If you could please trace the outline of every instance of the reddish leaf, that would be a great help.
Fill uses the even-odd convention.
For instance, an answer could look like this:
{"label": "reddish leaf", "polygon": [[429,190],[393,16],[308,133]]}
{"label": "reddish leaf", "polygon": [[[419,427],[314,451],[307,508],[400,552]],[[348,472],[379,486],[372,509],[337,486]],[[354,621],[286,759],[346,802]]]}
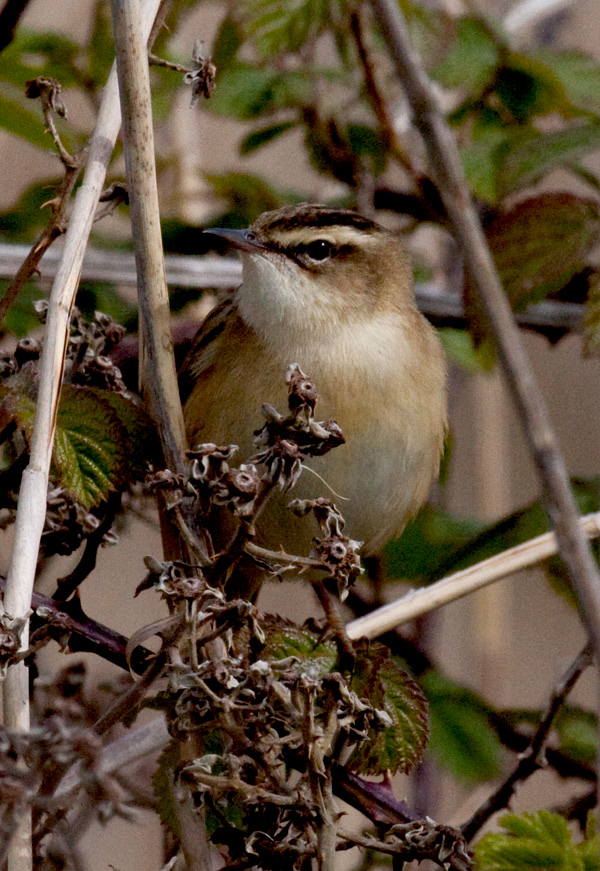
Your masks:
{"label": "reddish leaf", "polygon": [[585,267],[587,255],[596,243],[600,234],[600,211],[597,203],[564,193],[551,193],[521,202],[510,211],[497,216],[486,230],[490,248],[506,292],[515,310],[521,310],[533,303],[538,302],[565,286],[573,276]]}
{"label": "reddish leaf", "polygon": [[361,774],[372,775],[400,771],[407,774],[421,758],[429,736],[428,723],[428,706],[425,696],[413,679],[389,658],[389,649],[376,643],[359,647],[352,684],[354,691],[374,707],[385,711],[391,721],[391,725],[376,733],[358,749],[351,759],[351,767]]}

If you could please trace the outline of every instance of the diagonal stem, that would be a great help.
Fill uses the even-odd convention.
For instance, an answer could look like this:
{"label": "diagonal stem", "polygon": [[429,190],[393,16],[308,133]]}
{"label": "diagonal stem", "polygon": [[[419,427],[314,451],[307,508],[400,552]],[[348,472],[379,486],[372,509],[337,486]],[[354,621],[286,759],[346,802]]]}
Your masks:
{"label": "diagonal stem", "polygon": [[554,690],[548,708],[526,750],[521,754],[516,768],[497,789],[475,812],[461,828],[462,833],[466,840],[470,841],[493,814],[507,807],[518,788],[530,775],[543,768],[545,760],[545,752],[551,729],[557,716],[565,702],[568,695],[583,672],[591,664],[593,653],[592,646],[588,644],[569,667]]}
{"label": "diagonal stem", "polygon": [[565,464],[550,422],[547,409],[499,279],[469,193],[455,141],[435,98],[431,84],[412,49],[406,24],[399,6],[392,0],[372,0],[375,15],[414,113],[414,120],[420,131],[428,153],[434,178],[464,255],[466,267],[478,291],[498,347],[501,360],[514,400],[519,410],[525,433],[542,482],[546,505],[557,535],[560,555],[565,563],[578,599],[580,614],[594,645],[596,657],[600,657],[600,577],[589,546],[579,526],[578,515]]}

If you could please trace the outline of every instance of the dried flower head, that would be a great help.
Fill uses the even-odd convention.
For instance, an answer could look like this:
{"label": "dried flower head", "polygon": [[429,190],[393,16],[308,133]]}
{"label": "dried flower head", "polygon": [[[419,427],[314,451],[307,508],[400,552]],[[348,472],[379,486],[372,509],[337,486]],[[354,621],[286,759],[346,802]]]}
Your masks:
{"label": "dried flower head", "polygon": [[303,517],[312,511],[319,525],[323,538],[315,538],[315,544],[310,556],[319,560],[328,570],[336,583],[340,600],[346,599],[348,587],[352,585],[362,570],[358,552],[363,543],[349,538],[343,534],[344,520],[336,506],[328,499],[322,497],[312,500],[293,500],[288,506],[296,516]]}
{"label": "dried flower head", "polygon": [[54,112],[63,118],[67,118],[67,110],[62,98],[61,91],[61,84],[55,78],[41,76],[27,81],[25,85],[25,93],[27,98],[32,99],[40,98],[44,107]]}
{"label": "dried flower head", "polygon": [[342,431],[334,420],[318,423],[313,418],[317,395],[316,387],[297,364],[292,364],[287,373],[289,416],[283,417],[272,405],[264,404],[261,409],[267,423],[256,434],[255,443],[258,448],[264,448],[250,460],[265,465],[269,471],[269,481],[286,490],[294,486],[302,472],[302,462],[308,457],[322,455],[345,441]]}
{"label": "dried flower head", "polygon": [[226,505],[232,512],[241,517],[251,516],[258,493],[261,479],[256,466],[252,464],[241,464],[238,468],[230,469],[221,476],[215,484],[212,493],[212,501],[218,505]]}
{"label": "dried flower head", "polygon": [[203,41],[199,40],[195,43],[192,59],[193,61],[193,68],[184,74],[184,83],[191,85],[192,90],[191,103],[192,106],[196,104],[201,96],[206,99],[210,98],[216,87],[215,77],[217,69],[211,57],[203,57],[202,52]]}
{"label": "dried flower head", "polygon": [[186,455],[192,462],[189,478],[189,484],[195,489],[200,490],[209,489],[217,483],[223,475],[229,472],[229,461],[238,449],[237,445],[218,446],[213,443],[203,443],[196,446],[193,450],[187,451]]}

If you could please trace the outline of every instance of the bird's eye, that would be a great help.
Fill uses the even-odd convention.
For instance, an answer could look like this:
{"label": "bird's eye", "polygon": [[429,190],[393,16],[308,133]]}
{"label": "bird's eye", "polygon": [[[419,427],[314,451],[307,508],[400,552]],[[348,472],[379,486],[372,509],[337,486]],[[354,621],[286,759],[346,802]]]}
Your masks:
{"label": "bird's eye", "polygon": [[325,260],[331,256],[334,247],[332,243],[324,239],[319,239],[306,245],[306,254],[314,261],[320,262]]}

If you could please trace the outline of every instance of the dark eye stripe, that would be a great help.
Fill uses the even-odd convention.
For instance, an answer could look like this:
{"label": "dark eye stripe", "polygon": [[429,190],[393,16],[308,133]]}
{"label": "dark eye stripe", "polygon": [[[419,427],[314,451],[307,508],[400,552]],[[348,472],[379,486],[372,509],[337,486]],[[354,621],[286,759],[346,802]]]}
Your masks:
{"label": "dark eye stripe", "polygon": [[[355,246],[349,244],[345,244],[337,246],[328,240],[322,239],[318,239],[311,242],[287,245],[270,241],[266,243],[272,250],[288,257],[296,262],[301,267],[309,270],[316,267],[335,257],[342,257],[346,256],[355,250]],[[324,243],[329,245],[326,255],[319,258],[319,250],[312,248],[319,243]]]}

